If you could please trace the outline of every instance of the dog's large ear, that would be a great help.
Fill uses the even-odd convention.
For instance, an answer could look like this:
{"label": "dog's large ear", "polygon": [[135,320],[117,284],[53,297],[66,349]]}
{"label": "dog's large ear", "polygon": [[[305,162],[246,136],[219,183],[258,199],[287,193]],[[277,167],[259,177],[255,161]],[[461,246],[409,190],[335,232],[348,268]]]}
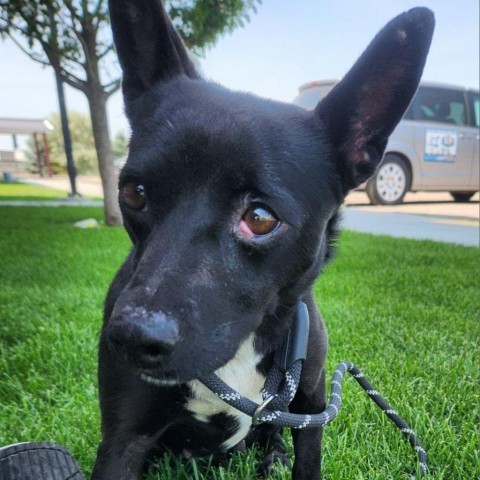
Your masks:
{"label": "dog's large ear", "polygon": [[195,79],[199,76],[180,37],[176,32],[160,0],[109,0],[109,10],[115,46],[123,72],[123,92],[128,97],[134,97],[151,87],[155,82],[168,80],[178,75],[183,74]]}
{"label": "dog's large ear", "polygon": [[315,119],[321,121],[336,149],[345,192],[361,184],[371,176],[381,161],[389,136],[401,119],[417,89],[431,42],[435,22],[433,13],[425,8],[415,8],[396,17],[383,28],[349,72],[319,104],[314,111]]}

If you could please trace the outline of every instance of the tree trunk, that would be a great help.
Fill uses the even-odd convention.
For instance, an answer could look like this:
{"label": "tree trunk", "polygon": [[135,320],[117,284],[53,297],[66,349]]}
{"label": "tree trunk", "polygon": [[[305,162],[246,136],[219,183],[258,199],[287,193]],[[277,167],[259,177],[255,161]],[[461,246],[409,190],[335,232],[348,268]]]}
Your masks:
{"label": "tree trunk", "polygon": [[104,198],[104,212],[105,224],[109,226],[117,226],[123,223],[118,203],[118,190],[116,174],[114,164],[114,154],[112,148],[110,138],[106,105],[108,97],[99,84],[90,86],[87,95],[92,123],[93,132],[96,150],[98,158],[99,171],[102,183]]}
{"label": "tree trunk", "polygon": [[104,197],[104,214],[105,224],[109,226],[123,225],[122,217],[118,203],[118,191],[116,174],[114,164],[114,155],[111,144],[106,106],[108,95],[100,82],[99,61],[97,54],[97,44],[96,37],[98,28],[91,23],[84,25],[82,31],[85,55],[86,59],[85,70],[87,78],[85,92],[88,100],[92,125],[93,133]]}

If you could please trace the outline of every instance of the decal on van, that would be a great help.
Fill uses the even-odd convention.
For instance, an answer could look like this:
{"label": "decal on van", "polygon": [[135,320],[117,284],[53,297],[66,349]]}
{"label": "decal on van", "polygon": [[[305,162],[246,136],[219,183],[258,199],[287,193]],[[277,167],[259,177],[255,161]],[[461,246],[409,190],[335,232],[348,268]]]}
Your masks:
{"label": "decal on van", "polygon": [[428,129],[426,132],[426,139],[424,157],[424,161],[429,162],[433,162],[454,163],[456,160],[458,141],[458,135],[456,131],[438,130],[432,130]]}

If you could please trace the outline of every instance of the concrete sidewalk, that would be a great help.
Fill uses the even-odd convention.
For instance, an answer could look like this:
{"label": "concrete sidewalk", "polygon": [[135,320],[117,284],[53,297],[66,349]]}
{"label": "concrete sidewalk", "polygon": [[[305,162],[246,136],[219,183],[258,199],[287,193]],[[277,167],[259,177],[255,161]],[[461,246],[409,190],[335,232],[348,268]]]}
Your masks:
{"label": "concrete sidewalk", "polygon": [[69,198],[54,200],[40,200],[32,201],[10,200],[0,200],[0,206],[27,207],[65,207],[63,206],[72,207],[76,207],[80,206],[87,207],[103,207],[103,200],[98,200],[83,197],[79,198]]}
{"label": "concrete sidewalk", "polygon": [[425,239],[458,244],[468,246],[480,246],[480,212],[477,193],[469,203],[459,203],[454,201],[448,192],[426,192],[408,193],[405,198],[405,202],[400,205],[392,206],[376,206],[370,205],[367,195],[363,192],[352,192],[347,198],[343,224],[345,228],[357,231],[381,235],[388,235],[402,238]]}
{"label": "concrete sidewalk", "polygon": [[347,208],[343,212],[343,227],[350,230],[381,235],[385,235],[402,238],[433,240],[435,241],[451,243],[467,246],[480,246],[480,233],[478,221],[474,219],[461,219],[453,217],[398,213],[365,211]]}
{"label": "concrete sidewalk", "polygon": [[[47,187],[69,193],[71,191],[70,182],[68,176],[64,175],[49,177],[40,177],[37,175],[31,175],[29,176],[22,176],[18,178],[19,181],[35,185]],[[103,198],[103,192],[100,177],[92,175],[93,176],[77,176],[76,182],[77,190],[82,196]]]}
{"label": "concrete sidewalk", "polygon": [[355,191],[347,196],[346,205],[351,209],[359,210],[367,212],[396,213],[422,215],[430,215],[439,217],[462,218],[480,219],[479,198],[479,193],[475,194],[471,201],[464,203],[455,202],[448,192],[410,192],[406,195],[403,203],[399,205],[389,206],[379,206],[371,205],[365,192]]}

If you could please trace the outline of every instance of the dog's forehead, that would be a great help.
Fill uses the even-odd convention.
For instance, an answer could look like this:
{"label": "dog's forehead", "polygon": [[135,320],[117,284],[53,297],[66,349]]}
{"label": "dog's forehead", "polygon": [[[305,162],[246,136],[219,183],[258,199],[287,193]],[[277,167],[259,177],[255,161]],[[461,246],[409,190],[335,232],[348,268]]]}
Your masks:
{"label": "dog's forehead", "polygon": [[174,179],[182,179],[183,186],[195,189],[196,185],[203,186],[209,184],[216,189],[242,190],[266,194],[284,192],[311,199],[317,197],[316,192],[332,189],[332,164],[328,160],[328,147],[320,134],[312,128],[311,113],[296,106],[264,99],[241,92],[233,92],[210,82],[182,78],[159,86],[151,92],[142,101],[143,108],[138,110],[130,144],[130,152],[125,173],[129,172],[156,185],[168,185]]}
{"label": "dog's forehead", "polygon": [[[231,144],[250,144],[253,148],[255,143],[266,141],[284,143],[285,135],[279,135],[275,139],[275,133],[298,130],[306,120],[308,114],[299,107],[257,97],[251,94],[231,91],[214,83],[201,80],[192,80],[185,77],[179,77],[166,84],[159,84],[143,96],[134,112],[131,148],[142,148],[145,143],[152,143],[152,140],[167,142],[179,136],[185,137],[183,141],[193,143],[199,135],[203,137],[210,136],[220,143],[222,139]],[[150,142],[145,142],[147,134]]]}

